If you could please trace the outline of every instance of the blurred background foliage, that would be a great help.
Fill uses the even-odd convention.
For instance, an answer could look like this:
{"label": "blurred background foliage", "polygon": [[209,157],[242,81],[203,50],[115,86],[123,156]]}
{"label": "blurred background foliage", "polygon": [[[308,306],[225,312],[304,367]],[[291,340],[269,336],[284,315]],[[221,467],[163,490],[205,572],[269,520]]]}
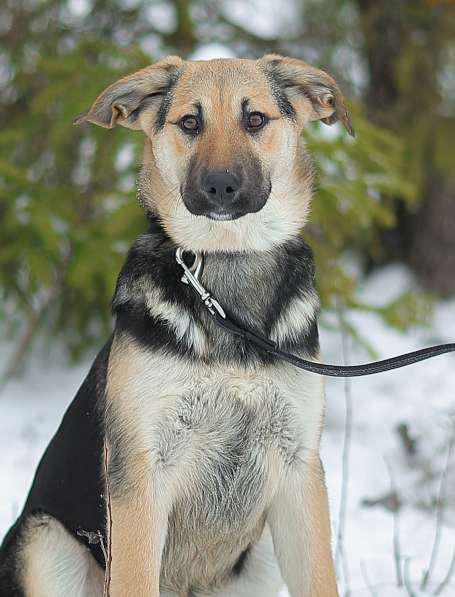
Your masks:
{"label": "blurred background foliage", "polygon": [[0,326],[17,344],[7,368],[10,375],[16,371],[37,331],[51,338],[61,337],[72,355],[103,337],[111,326],[109,304],[115,280],[130,241],[147,225],[135,199],[135,178],[140,162],[141,134],[123,130],[106,131],[89,126],[72,127],[71,123],[109,83],[169,53],[198,58],[214,54],[254,57],[273,51],[300,57],[332,73],[350,99],[357,136],[353,141],[338,127],[312,126],[304,133],[320,172],[320,187],[314,201],[312,223],[305,233],[315,250],[318,266],[318,283],[326,309],[342,304],[361,309],[373,308],[355,301],[357,273],[397,259],[410,265],[422,286],[422,295],[409,294],[376,310],[392,324],[401,328],[421,320],[426,311],[425,293],[455,295],[455,5],[449,0],[287,0],[274,6],[263,0],[3,0],[0,11]]}

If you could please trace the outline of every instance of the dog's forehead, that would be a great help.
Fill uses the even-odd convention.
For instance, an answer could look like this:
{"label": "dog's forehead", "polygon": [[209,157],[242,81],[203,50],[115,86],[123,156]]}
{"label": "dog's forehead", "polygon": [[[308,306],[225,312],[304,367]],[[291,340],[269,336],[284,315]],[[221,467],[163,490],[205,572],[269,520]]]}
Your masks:
{"label": "dog's forehead", "polygon": [[277,109],[270,84],[264,72],[255,60],[239,59],[215,59],[206,61],[190,61],[185,63],[174,91],[172,110],[180,110],[184,108],[189,108],[193,105],[200,104],[205,111],[220,108],[237,111],[244,100],[249,100],[255,109],[268,109],[269,112]]}
{"label": "dog's forehead", "polygon": [[211,60],[205,60],[187,61],[184,65],[182,77],[182,81],[190,81],[196,84],[206,81],[208,84],[218,82],[227,84],[234,81],[247,84],[250,79],[254,77],[260,81],[262,72],[258,65],[257,61],[245,59],[213,59]]}

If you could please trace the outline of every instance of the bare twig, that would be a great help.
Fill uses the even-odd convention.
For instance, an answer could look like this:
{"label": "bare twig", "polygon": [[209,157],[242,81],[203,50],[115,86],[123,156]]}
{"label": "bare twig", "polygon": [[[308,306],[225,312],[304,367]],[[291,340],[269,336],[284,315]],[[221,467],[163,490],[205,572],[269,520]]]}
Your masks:
{"label": "bare twig", "polygon": [[77,530],[77,534],[82,537],[86,538],[89,544],[99,544],[105,561],[106,563],[108,558],[103,536],[102,532],[100,530],[94,531]]}
{"label": "bare twig", "polygon": [[107,555],[105,552],[106,566],[104,582],[103,597],[110,597],[111,574],[112,556],[112,509],[111,500],[110,483],[108,469],[108,457],[109,455],[106,441],[104,441],[104,466],[106,489],[107,510],[108,520]]}
{"label": "bare twig", "polygon": [[401,559],[402,561],[400,542],[400,507],[397,490],[393,475],[392,469],[387,459],[385,459],[386,466],[389,474],[391,490],[397,497],[397,505],[393,512],[393,548],[395,567],[398,587],[403,587],[403,577],[401,567]]}
{"label": "bare twig", "polygon": [[362,559],[360,562],[360,567],[363,578],[368,589],[370,593],[371,597],[379,597],[379,596],[369,577],[365,562]]}
{"label": "bare twig", "polygon": [[451,580],[455,573],[455,549],[446,575],[439,585],[437,587],[433,594],[436,595],[440,595],[448,586]]}
{"label": "bare twig", "polygon": [[422,578],[421,585],[421,590],[426,588],[432,574],[438,557],[444,520],[445,508],[445,501],[449,468],[455,443],[455,411],[451,418],[451,426],[445,463],[441,474],[436,506],[436,514],[435,533],[428,566]]}
{"label": "bare twig", "polygon": [[409,597],[417,597],[416,594],[412,588],[412,584],[411,584],[409,568],[410,568],[411,558],[406,558],[405,557],[403,574],[404,584]]}
{"label": "bare twig", "polygon": [[98,531],[98,534],[100,546],[102,551],[105,562],[107,562],[108,558],[108,556],[105,544],[104,543],[103,536],[101,532],[102,531]]}
{"label": "bare twig", "polygon": [[[349,378],[345,378],[344,383],[345,411],[345,420],[344,437],[342,459],[342,479],[338,523],[337,540],[335,560],[337,569],[342,565],[345,589],[345,597],[348,597],[350,593],[349,582],[349,572],[344,550],[344,539],[346,520],[348,497],[350,454],[352,431],[352,419],[353,417],[351,387]],[[338,319],[340,328],[342,344],[342,353],[343,363],[345,366],[349,364],[348,344],[344,319],[342,314],[341,307],[338,310]]]}
{"label": "bare twig", "polygon": [[400,423],[396,429],[398,435],[401,441],[407,455],[411,458],[415,457],[417,450],[417,442],[415,438],[411,437],[407,423]]}

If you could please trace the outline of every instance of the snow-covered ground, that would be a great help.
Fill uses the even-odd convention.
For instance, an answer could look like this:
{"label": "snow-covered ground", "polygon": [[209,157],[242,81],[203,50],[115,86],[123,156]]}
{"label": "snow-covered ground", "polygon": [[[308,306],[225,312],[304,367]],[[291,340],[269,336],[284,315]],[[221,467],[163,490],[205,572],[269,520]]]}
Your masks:
{"label": "snow-covered ground", "polygon": [[[353,408],[353,430],[350,451],[347,516],[345,523],[344,551],[347,559],[351,594],[357,596],[431,595],[447,571],[455,550],[455,454],[452,453],[445,482],[443,521],[438,557],[426,593],[417,591],[423,573],[428,564],[435,533],[436,510],[434,506],[447,456],[447,451],[455,413],[455,355],[448,355],[395,371],[348,381]],[[350,314],[349,319],[383,358],[433,344],[455,341],[455,300],[437,304],[431,329],[416,329],[402,334],[387,327],[377,316],[370,314]],[[337,533],[342,468],[341,464],[345,417],[345,400],[344,383],[340,380],[327,380],[327,423],[323,443],[323,459],[326,469],[334,528]],[[367,279],[358,292],[367,303],[381,305],[413,286],[408,270],[398,266],[386,268]],[[398,518],[400,550],[412,591],[395,589],[396,579],[393,542],[394,520],[393,513],[382,506],[367,507],[364,502],[378,500],[390,493],[391,474],[402,504]],[[330,362],[341,362],[341,341],[337,333],[322,334],[322,345],[325,359]],[[403,423],[408,426],[410,437],[416,441],[416,452],[414,457],[407,452],[396,428]],[[363,349],[353,345],[348,354],[351,363],[371,360]],[[455,583],[442,594],[455,596]],[[365,570],[374,591],[366,589]]]}
{"label": "snow-covered ground", "polygon": [[[387,597],[432,594],[446,573],[455,550],[455,465],[452,457],[445,483],[443,522],[436,565],[425,592],[418,592],[422,572],[428,564],[435,533],[435,508],[431,506],[436,497],[446,456],[455,404],[455,356],[448,355],[398,371],[353,380],[348,383],[353,409],[353,425],[350,451],[346,516],[344,523],[344,548],[347,576],[340,571],[340,587],[355,597]],[[61,353],[37,351],[32,358],[25,376],[8,384],[0,394],[0,538],[19,512],[41,453],[55,430],[64,411],[86,373],[91,359],[87,359],[77,367],[68,367]],[[383,358],[426,345],[455,340],[455,301],[438,304],[431,329],[418,329],[402,334],[387,327],[373,314],[348,314],[349,319]],[[345,414],[345,383],[341,380],[328,380],[327,385],[327,421],[322,450],[329,488],[335,545],[339,526],[339,511]],[[413,284],[409,273],[400,266],[385,268],[369,278],[358,288],[361,298],[377,304],[389,300]],[[402,568],[406,568],[407,588],[397,589],[394,554],[394,516],[385,506],[394,501],[381,499],[389,493],[391,484],[388,464],[402,504],[397,517]],[[322,347],[325,362],[342,362],[340,333],[322,330]],[[401,423],[408,425],[409,435],[416,443],[416,454],[408,454],[396,430]],[[370,359],[365,350],[349,341],[348,355],[350,362],[363,362]],[[455,595],[455,578],[442,595]],[[6,352],[6,342],[0,345],[0,363]],[[379,499],[380,505],[370,505]]]}

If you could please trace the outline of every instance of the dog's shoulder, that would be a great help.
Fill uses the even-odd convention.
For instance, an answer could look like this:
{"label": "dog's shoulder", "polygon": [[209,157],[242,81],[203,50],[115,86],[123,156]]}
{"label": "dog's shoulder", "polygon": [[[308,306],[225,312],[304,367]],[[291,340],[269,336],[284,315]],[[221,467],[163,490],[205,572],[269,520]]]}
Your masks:
{"label": "dog's shoulder", "polygon": [[154,279],[162,275],[160,270],[170,266],[169,259],[169,248],[170,240],[160,226],[152,219],[147,231],[139,236],[134,242],[129,250],[118,277],[112,303],[114,313],[125,304],[134,304],[145,300],[145,296]]}

